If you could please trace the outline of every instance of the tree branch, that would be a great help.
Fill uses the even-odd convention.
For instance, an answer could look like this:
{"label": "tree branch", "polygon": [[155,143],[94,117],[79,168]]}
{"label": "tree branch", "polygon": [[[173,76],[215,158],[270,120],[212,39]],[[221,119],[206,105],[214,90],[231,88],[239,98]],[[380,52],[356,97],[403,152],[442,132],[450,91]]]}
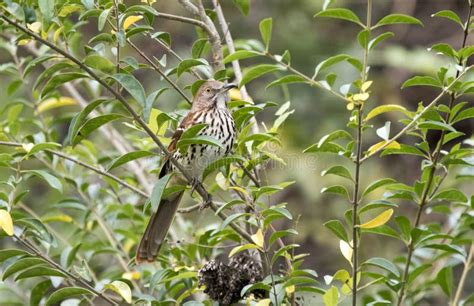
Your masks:
{"label": "tree branch", "polygon": [[71,279],[78,284],[94,293],[95,295],[100,297],[112,305],[119,305],[110,298],[104,294],[98,291],[93,287],[87,283],[87,281],[80,277],[75,275],[68,271],[48,257],[39,251],[26,239],[14,234],[13,237],[19,241],[23,245],[37,256],[41,258],[53,267],[69,277]]}
{"label": "tree branch", "polygon": [[[38,41],[77,64],[81,69],[87,73],[116,98],[132,116],[133,118],[143,129],[156,144],[173,165],[180,171],[189,184],[196,181],[173,156],[159,139],[127,101],[123,96],[119,93],[87,66],[75,57],[63,50],[16,22],[5,16],[5,13],[0,13],[0,18],[2,19],[22,32],[34,38]],[[212,209],[217,212],[218,208],[212,201],[212,197],[199,180],[195,189],[201,196],[206,203],[210,203]],[[231,222],[230,226],[240,235],[246,240],[250,242],[252,241],[251,236],[237,225]],[[221,212],[217,213],[221,218],[225,219],[227,216]]]}

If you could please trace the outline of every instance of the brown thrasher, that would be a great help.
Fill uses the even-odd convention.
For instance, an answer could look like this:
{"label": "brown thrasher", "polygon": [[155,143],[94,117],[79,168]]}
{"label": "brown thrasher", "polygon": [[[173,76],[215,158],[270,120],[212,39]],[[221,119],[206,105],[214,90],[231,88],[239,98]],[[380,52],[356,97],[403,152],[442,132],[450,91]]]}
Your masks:
{"label": "brown thrasher", "polygon": [[[231,151],[236,137],[236,132],[233,118],[226,105],[228,98],[227,91],[237,86],[212,80],[204,82],[199,89],[193,100],[191,110],[185,117],[174,134],[168,148],[174,157],[195,180],[194,184],[198,183],[204,171],[208,165]],[[154,261],[157,256],[177,211],[183,192],[179,191],[161,200],[157,209],[152,215],[137,249],[136,258],[137,263]],[[201,123],[208,124],[197,134],[212,137],[221,143],[222,147],[200,144],[191,144],[183,155],[176,147],[178,141],[185,130],[190,127]],[[176,170],[174,165],[169,160],[165,160],[159,175],[160,178]],[[183,177],[178,174],[169,182],[168,186],[183,181]]]}

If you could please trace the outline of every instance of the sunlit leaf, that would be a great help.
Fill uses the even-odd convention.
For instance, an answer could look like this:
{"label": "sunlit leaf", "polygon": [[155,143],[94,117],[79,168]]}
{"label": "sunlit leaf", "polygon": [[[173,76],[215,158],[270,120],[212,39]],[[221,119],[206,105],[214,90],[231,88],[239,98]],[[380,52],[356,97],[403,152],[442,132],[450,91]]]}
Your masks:
{"label": "sunlit leaf", "polygon": [[264,237],[261,229],[258,229],[256,233],[251,236],[252,240],[257,246],[262,247],[263,247],[264,243]]}
{"label": "sunlit leaf", "polygon": [[383,113],[395,111],[406,113],[407,111],[405,107],[399,105],[389,104],[387,105],[383,105],[376,107],[370,111],[367,115],[364,120],[367,121]]}
{"label": "sunlit leaf", "polygon": [[60,107],[73,105],[77,105],[77,101],[74,99],[69,97],[65,97],[63,96],[64,97],[54,98],[49,98],[44,100],[40,102],[36,108],[36,109],[38,113],[42,113],[49,110]]}
{"label": "sunlit leaf", "polygon": [[333,286],[325,292],[323,296],[324,305],[327,306],[337,306],[339,298],[339,292],[337,288],[338,287]]}
{"label": "sunlit leaf", "polygon": [[389,221],[393,213],[393,209],[388,209],[383,212],[371,220],[367,222],[360,225],[360,229],[361,228],[369,229],[378,227],[382,225],[383,225]]}
{"label": "sunlit leaf", "polygon": [[126,30],[132,25],[138,21],[144,18],[142,17],[144,16],[132,15],[130,16],[129,16],[124,20],[123,25],[124,30]]}
{"label": "sunlit leaf", "polygon": [[105,284],[105,288],[110,289],[119,294],[127,303],[131,303],[132,301],[132,293],[130,288],[126,282],[116,280],[109,284]]}
{"label": "sunlit leaf", "polygon": [[8,211],[1,209],[0,212],[0,227],[7,235],[11,236],[14,234],[13,227],[13,222],[11,216]]}

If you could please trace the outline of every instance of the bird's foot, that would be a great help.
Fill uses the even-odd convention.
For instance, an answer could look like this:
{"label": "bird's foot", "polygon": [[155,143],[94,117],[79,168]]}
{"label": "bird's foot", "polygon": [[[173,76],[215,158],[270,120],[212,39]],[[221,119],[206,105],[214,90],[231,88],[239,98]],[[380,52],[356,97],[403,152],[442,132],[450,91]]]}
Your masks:
{"label": "bird's foot", "polygon": [[197,177],[193,177],[190,182],[190,185],[191,187],[190,191],[191,197],[198,186],[200,184],[201,184],[198,178]]}
{"label": "bird's foot", "polygon": [[202,200],[204,201],[200,204],[199,210],[202,210],[210,206],[212,202],[212,196],[209,194],[206,200]]}

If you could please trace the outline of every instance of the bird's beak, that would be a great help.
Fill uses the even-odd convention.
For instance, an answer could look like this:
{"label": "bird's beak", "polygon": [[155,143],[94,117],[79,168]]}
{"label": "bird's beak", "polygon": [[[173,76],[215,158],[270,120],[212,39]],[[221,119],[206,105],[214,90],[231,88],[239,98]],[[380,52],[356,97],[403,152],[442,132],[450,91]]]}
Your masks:
{"label": "bird's beak", "polygon": [[227,83],[229,84],[224,85],[222,89],[222,92],[226,92],[233,88],[237,88],[238,86],[236,84],[232,83]]}

